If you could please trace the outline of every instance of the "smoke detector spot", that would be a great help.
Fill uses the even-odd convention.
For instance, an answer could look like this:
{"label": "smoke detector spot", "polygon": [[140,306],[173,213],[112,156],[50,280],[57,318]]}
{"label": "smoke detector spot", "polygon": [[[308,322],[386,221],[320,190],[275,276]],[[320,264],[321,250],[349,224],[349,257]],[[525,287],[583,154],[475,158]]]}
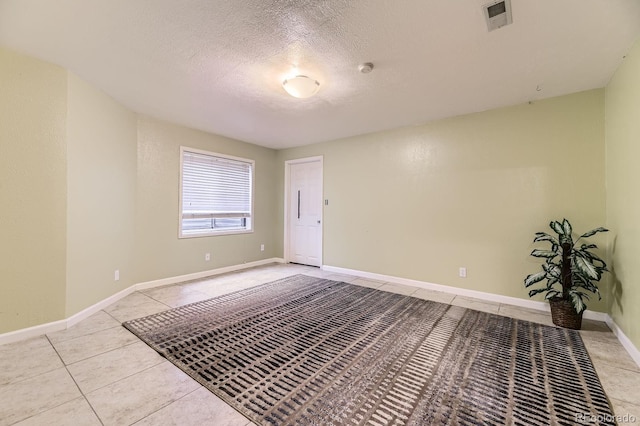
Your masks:
{"label": "smoke detector spot", "polygon": [[483,5],[483,11],[489,32],[512,23],[511,0],[499,0]]}
{"label": "smoke detector spot", "polygon": [[373,70],[374,66],[374,64],[370,62],[366,62],[368,63],[363,63],[358,66],[358,70],[362,73],[365,74],[369,73]]}

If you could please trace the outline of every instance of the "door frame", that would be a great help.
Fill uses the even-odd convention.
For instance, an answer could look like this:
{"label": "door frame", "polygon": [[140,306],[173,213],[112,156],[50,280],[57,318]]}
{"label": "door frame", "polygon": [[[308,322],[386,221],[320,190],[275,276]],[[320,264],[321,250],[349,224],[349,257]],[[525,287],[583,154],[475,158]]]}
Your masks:
{"label": "door frame", "polygon": [[318,162],[320,163],[320,191],[321,197],[320,201],[321,205],[320,218],[321,216],[320,245],[320,268],[322,268],[323,262],[323,247],[324,225],[324,179],[323,156],[314,156],[285,161],[284,192],[284,259],[285,263],[290,263],[290,243],[289,239],[290,235],[290,223],[291,213],[289,209],[290,205],[290,183],[291,165],[296,164]]}

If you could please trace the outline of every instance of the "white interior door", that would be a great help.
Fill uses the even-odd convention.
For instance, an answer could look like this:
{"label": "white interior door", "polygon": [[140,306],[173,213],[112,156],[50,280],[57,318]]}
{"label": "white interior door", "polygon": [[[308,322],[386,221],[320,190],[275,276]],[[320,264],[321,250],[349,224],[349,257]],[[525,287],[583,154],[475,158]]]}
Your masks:
{"label": "white interior door", "polygon": [[322,260],[322,161],[318,159],[313,161],[289,163],[288,214],[288,261],[303,264],[321,267]]}

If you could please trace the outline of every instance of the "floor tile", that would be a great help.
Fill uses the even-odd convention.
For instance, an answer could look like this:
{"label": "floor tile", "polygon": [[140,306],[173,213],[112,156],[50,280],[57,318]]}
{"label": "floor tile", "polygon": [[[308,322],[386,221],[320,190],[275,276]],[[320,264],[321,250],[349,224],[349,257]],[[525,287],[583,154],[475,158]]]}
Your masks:
{"label": "floor tile", "polygon": [[593,362],[601,382],[605,391],[610,398],[625,402],[632,404],[637,404],[640,399],[640,372],[614,367],[608,364]]}
{"label": "floor tile", "polygon": [[456,296],[451,304],[455,306],[458,306],[478,311],[486,312],[494,314],[498,314],[500,304],[498,303],[485,301],[473,298],[462,296]]}
{"label": "floor tile", "polygon": [[467,308],[451,305],[445,313],[445,317],[451,318],[459,320],[462,318],[467,311]]}
{"label": "floor tile", "polygon": [[35,338],[0,346],[0,385],[15,383],[40,374],[60,368],[63,364],[58,355],[45,336],[41,336]]}
{"label": "floor tile", "polygon": [[121,327],[107,329],[73,339],[55,343],[53,344],[64,363],[68,365],[109,351],[118,348],[134,343],[139,342],[139,339],[123,327]]}
{"label": "floor tile", "polygon": [[317,273],[322,277],[331,273],[325,271],[320,268],[314,267],[299,267],[289,270],[283,270],[282,272],[287,274],[289,276],[297,275],[299,274],[313,276]]}
{"label": "floor tile", "polygon": [[101,423],[96,415],[84,397],[80,397],[56,407],[29,418],[14,425],[15,426],[48,426],[52,425],[59,426],[101,426]]}
{"label": "floor tile", "polygon": [[500,304],[498,313],[499,315],[527,321],[546,325],[553,326],[550,312],[541,311],[512,305]]}
{"label": "floor tile", "polygon": [[381,286],[377,288],[378,290],[390,292],[409,296],[416,292],[418,288],[414,287],[400,284],[386,283]]}
{"label": "floor tile", "polygon": [[86,395],[89,402],[94,409],[105,426],[119,426],[131,424],[151,414],[197,389],[200,385],[184,373],[167,361],[90,393]]}
{"label": "floor tile", "polygon": [[[321,278],[325,278],[330,280],[343,282],[350,283],[357,279],[359,277],[352,275],[343,274],[335,273],[327,273],[324,271],[322,273],[319,277]],[[310,275],[309,273],[305,273],[305,275]]]}
{"label": "floor tile", "polygon": [[0,425],[10,425],[66,403],[81,396],[80,391],[65,368],[63,367],[16,383],[0,386]]}
{"label": "floor tile", "polygon": [[440,303],[451,304],[451,303],[455,297],[455,295],[448,293],[426,289],[419,288],[410,296],[414,297],[438,302]]}
{"label": "floor tile", "polygon": [[105,330],[109,328],[119,327],[121,324],[111,316],[105,312],[101,310],[71,327],[65,330],[48,334],[48,337],[51,342],[60,342],[87,335],[99,331]]}
{"label": "floor tile", "polygon": [[200,386],[200,388],[150,415],[135,424],[135,426],[172,426],[195,425],[228,426],[244,426],[251,422],[208,390]]}
{"label": "floor tile", "polygon": [[201,292],[207,295],[207,298],[217,297],[226,294],[234,292],[242,289],[247,288],[246,284],[236,281],[211,281],[198,286],[198,292]]}
{"label": "floor tile", "polygon": [[143,291],[143,294],[163,304],[173,307],[183,306],[183,305],[196,302],[210,298],[210,296],[198,290],[189,288],[190,287],[179,285],[171,285],[147,290]]}
{"label": "floor tile", "polygon": [[370,288],[377,289],[383,286],[385,283],[381,281],[379,281],[368,279],[357,277],[349,282],[352,284]]}
{"label": "floor tile", "polygon": [[312,268],[314,269],[304,270],[300,270],[299,273],[309,276],[321,278],[326,278],[330,275],[334,274],[336,273],[325,271],[319,268]]}
{"label": "floor tile", "polygon": [[581,335],[583,341],[594,364],[599,363],[608,364],[612,366],[629,370],[640,372],[640,368],[631,357],[618,340],[613,333],[609,333],[605,336]]}
{"label": "floor tile", "polygon": [[217,275],[215,276],[194,280],[179,284],[181,286],[191,291],[200,291],[204,288],[208,289],[227,284],[234,281],[233,277],[226,275]]}
{"label": "floor tile", "polygon": [[619,425],[630,424],[634,424],[636,425],[640,423],[640,400],[637,404],[633,404],[615,399],[610,399],[613,407],[614,413],[617,417],[616,419]]}
{"label": "floor tile", "polygon": [[608,326],[605,322],[588,319],[583,319],[582,324],[582,331],[586,333],[596,334],[597,333],[612,333],[611,329]]}
{"label": "floor tile", "polygon": [[171,308],[169,306],[161,303],[139,292],[134,292],[117,302],[104,309],[104,310],[118,321],[123,322],[161,312]]}
{"label": "floor tile", "polygon": [[75,363],[68,366],[69,371],[82,391],[85,394],[135,374],[165,361],[165,359],[143,342],[137,342]]}

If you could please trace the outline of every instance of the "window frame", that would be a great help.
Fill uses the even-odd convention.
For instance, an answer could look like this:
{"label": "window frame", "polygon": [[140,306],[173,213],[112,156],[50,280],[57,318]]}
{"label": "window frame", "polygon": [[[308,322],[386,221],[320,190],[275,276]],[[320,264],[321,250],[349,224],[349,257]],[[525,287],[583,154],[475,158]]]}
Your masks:
{"label": "window frame", "polygon": [[[254,206],[255,202],[255,160],[223,154],[205,150],[184,146],[180,146],[179,186],[178,227],[178,238],[182,239],[206,237],[225,235],[244,234],[253,233],[255,228]],[[184,156],[185,152],[203,155],[250,164],[251,170],[250,215],[247,219],[249,222],[249,229],[220,229],[222,230],[207,229],[185,234],[183,230],[183,186]]]}

